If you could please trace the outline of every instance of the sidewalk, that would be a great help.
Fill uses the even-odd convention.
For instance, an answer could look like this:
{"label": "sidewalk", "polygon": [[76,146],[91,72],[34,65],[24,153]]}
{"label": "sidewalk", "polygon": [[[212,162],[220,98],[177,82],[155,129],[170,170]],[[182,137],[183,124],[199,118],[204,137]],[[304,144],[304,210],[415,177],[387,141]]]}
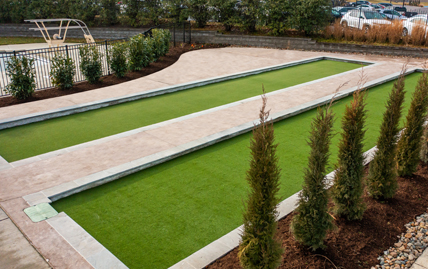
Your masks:
{"label": "sidewalk", "polygon": [[[92,267],[46,222],[32,223],[22,210],[30,205],[21,197],[66,183],[148,156],[206,137],[257,119],[260,102],[259,98],[255,98],[223,109],[199,113],[179,120],[173,120],[144,129],[140,132],[78,147],[74,151],[48,156],[44,159],[32,158],[12,163],[15,167],[0,171],[0,204],[23,233],[28,237],[43,256],[49,258],[53,267],[61,267],[86,268]],[[326,56],[370,61],[378,63],[364,68],[368,82],[400,71],[405,58],[388,58],[376,56],[368,56],[251,48],[223,48],[221,49],[200,50],[184,54],[179,61],[170,67],[152,75],[125,83],[91,91],[4,108],[0,108],[0,119],[4,119],[79,104],[141,92],[161,87],[214,77],[319,56]],[[340,84],[348,82],[342,91],[355,86],[359,79],[360,70],[355,70],[310,84],[294,87],[290,90],[271,94],[268,100],[268,107],[273,114],[334,93]],[[423,60],[415,60],[407,67],[422,67]]]}

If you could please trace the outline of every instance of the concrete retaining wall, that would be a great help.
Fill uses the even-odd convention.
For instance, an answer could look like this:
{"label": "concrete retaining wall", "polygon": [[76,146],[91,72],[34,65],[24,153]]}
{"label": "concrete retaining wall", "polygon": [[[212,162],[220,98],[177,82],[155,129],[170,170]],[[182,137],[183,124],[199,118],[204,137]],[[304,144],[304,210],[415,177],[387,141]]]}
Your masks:
{"label": "concrete retaining wall", "polygon": [[[211,43],[274,48],[302,50],[309,50],[335,52],[371,54],[388,55],[412,57],[428,57],[428,49],[421,49],[406,47],[376,46],[368,45],[336,44],[338,43],[320,43],[308,38],[271,37],[267,36],[231,35],[218,33],[214,31],[192,31],[191,36],[192,42],[203,43]],[[142,32],[147,29],[141,28],[127,28],[91,27],[90,30],[95,39],[111,39],[124,38],[132,36]],[[42,35],[37,31],[29,31],[28,28],[36,27],[32,24],[0,24],[0,36],[16,36],[39,37]],[[76,37],[81,38],[82,34],[81,30],[70,30],[67,34],[68,37]],[[179,43],[183,38],[181,31],[176,33],[176,39]],[[186,41],[190,37],[186,34]]]}

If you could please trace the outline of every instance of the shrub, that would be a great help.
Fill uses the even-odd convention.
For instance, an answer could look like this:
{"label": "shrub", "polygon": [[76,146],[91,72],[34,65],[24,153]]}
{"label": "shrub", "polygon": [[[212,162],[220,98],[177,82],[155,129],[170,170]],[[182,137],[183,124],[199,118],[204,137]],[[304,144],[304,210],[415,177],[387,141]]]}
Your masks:
{"label": "shrub", "polygon": [[423,73],[418,82],[418,84],[414,93],[402,133],[397,145],[397,171],[400,176],[408,176],[413,174],[416,170],[419,163],[419,155],[421,147],[421,139],[423,132],[423,126],[427,112],[428,106],[428,79],[426,73]]}
{"label": "shrub", "polygon": [[237,1],[235,0],[209,0],[211,5],[212,6],[216,7],[216,9],[217,13],[214,15],[216,20],[217,20],[222,23],[225,28],[226,31],[231,31],[233,25],[237,22],[238,18],[238,13],[236,8],[235,8]]}
{"label": "shrub", "polygon": [[316,33],[327,25],[328,25],[330,17],[330,12],[328,7],[331,7],[331,1],[325,0],[294,0],[292,7],[292,13],[290,17],[290,22],[297,30],[309,35],[313,33]]}
{"label": "shrub", "polygon": [[404,76],[402,71],[400,78],[394,82],[393,88],[387,101],[386,110],[383,115],[383,121],[381,127],[380,134],[377,141],[377,151],[369,167],[369,173],[367,179],[367,186],[371,196],[376,199],[383,199],[392,198],[395,194],[397,187],[397,182],[396,177],[397,175],[395,157],[396,157],[396,137],[399,131],[399,122],[401,115],[405,93],[404,88]]}
{"label": "shrub", "polygon": [[92,84],[98,82],[102,75],[102,67],[100,58],[100,54],[98,50],[96,45],[85,45],[79,48],[79,52],[81,60],[80,61],[80,68],[87,81]]}
{"label": "shrub", "polygon": [[387,41],[388,33],[389,29],[389,25],[378,25],[380,26],[376,27],[377,31],[376,36],[376,42],[381,43],[386,43]]}
{"label": "shrub", "polygon": [[242,242],[240,243],[238,256],[241,263],[244,268],[275,268],[280,265],[282,251],[281,244],[276,238],[276,218],[278,214],[276,209],[279,202],[277,195],[279,188],[280,170],[278,166],[278,159],[276,155],[277,144],[274,144],[274,128],[272,122],[268,120],[269,112],[265,112],[266,106],[266,97],[262,95],[263,105],[259,114],[260,120],[260,124],[253,129],[253,137],[250,142],[251,157],[250,166],[246,178],[251,188],[244,215],[244,230],[242,236]]}
{"label": "shrub", "polygon": [[366,40],[366,35],[364,31],[364,30],[355,29],[351,32],[353,32],[353,39],[354,41],[363,42]]}
{"label": "shrub", "polygon": [[153,50],[154,43],[153,39],[149,37],[145,39],[143,35],[139,34],[130,38],[129,45],[129,69],[132,71],[136,71],[140,70],[150,64],[153,60],[153,54],[152,50]]}
{"label": "shrub", "polygon": [[410,40],[412,44],[416,46],[420,46],[425,44],[425,36],[426,34],[425,27],[420,25],[415,25],[412,30],[410,37]]}
{"label": "shrub", "polygon": [[344,35],[344,29],[340,24],[340,20],[336,20],[333,26],[333,35],[334,39],[338,41],[342,39]]}
{"label": "shrub", "polygon": [[52,58],[52,65],[50,73],[52,80],[52,84],[62,90],[70,89],[73,85],[73,78],[76,72],[76,68],[73,60],[69,57],[65,57],[60,54],[56,54],[54,58]]}
{"label": "shrub", "polygon": [[[164,40],[165,36],[164,38],[165,33],[164,30],[158,29],[153,29],[152,32],[152,40],[153,38],[152,51],[154,60],[158,60],[157,59],[165,54],[165,46],[166,44]],[[169,42],[168,45],[169,47]]]}
{"label": "shrub", "polygon": [[421,140],[421,146],[420,157],[421,161],[423,161],[426,165],[428,162],[428,124],[426,124],[424,128],[423,134]]}
{"label": "shrub", "polygon": [[365,131],[364,129],[367,111],[365,108],[366,104],[366,92],[356,91],[353,96],[353,100],[349,106],[346,106],[344,115],[342,121],[342,137],[339,143],[338,163],[334,181],[335,183],[332,189],[332,197],[335,204],[334,212],[339,216],[344,216],[349,220],[354,220],[361,219],[366,207],[362,198],[363,190],[362,178],[364,169],[363,142]]}
{"label": "shrub", "polygon": [[16,98],[21,100],[31,97],[33,93],[36,86],[35,84],[34,61],[33,59],[29,59],[24,56],[12,56],[8,61],[6,65],[6,72],[9,77],[11,81],[6,87],[6,91]]}
{"label": "shrub", "polygon": [[323,243],[326,236],[327,231],[333,228],[332,218],[328,212],[328,195],[325,182],[326,168],[329,156],[329,148],[331,141],[334,116],[329,107],[323,108],[318,108],[316,118],[312,121],[309,141],[308,143],[311,149],[307,168],[305,169],[304,184],[299,196],[298,206],[294,217],[291,224],[291,230],[297,241],[309,247],[314,250],[325,247]]}
{"label": "shrub", "polygon": [[403,26],[401,22],[402,21],[393,20],[391,24],[389,25],[388,34],[388,40],[390,44],[398,44],[400,41],[402,37],[402,34]]}
{"label": "shrub", "polygon": [[127,43],[123,42],[117,42],[110,47],[108,54],[108,62],[111,69],[115,72],[115,76],[120,78],[124,77],[128,70],[127,55],[128,46]]}

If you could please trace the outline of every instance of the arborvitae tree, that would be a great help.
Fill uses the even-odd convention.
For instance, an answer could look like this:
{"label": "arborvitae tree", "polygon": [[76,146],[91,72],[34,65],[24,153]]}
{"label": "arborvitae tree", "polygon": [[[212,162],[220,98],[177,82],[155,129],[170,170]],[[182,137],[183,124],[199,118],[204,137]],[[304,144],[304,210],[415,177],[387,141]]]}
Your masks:
{"label": "arborvitae tree", "polygon": [[421,140],[421,146],[420,157],[421,161],[423,161],[426,165],[428,162],[428,124],[426,124],[424,128],[423,134]]}
{"label": "arborvitae tree", "polygon": [[274,143],[274,130],[272,122],[268,120],[269,112],[265,112],[266,106],[266,97],[262,95],[263,105],[259,114],[260,120],[260,124],[253,129],[253,137],[250,142],[250,147],[252,158],[250,162],[250,168],[247,172],[247,180],[251,188],[244,215],[244,231],[242,235],[242,241],[239,247],[238,257],[241,263],[244,268],[255,268],[260,269],[277,268],[281,262],[281,256],[283,252],[281,245],[277,238],[276,233],[277,224],[276,220],[278,213],[276,209],[279,202],[277,195],[279,188],[280,170],[278,166],[278,159],[276,155],[277,144]]}
{"label": "arborvitae tree", "polygon": [[350,220],[361,219],[366,208],[366,206],[362,198],[363,190],[363,186],[362,181],[364,168],[363,143],[365,132],[366,108],[366,92],[356,91],[353,96],[353,100],[349,106],[347,104],[342,121],[342,137],[339,143],[338,165],[337,166],[332,194],[335,205],[334,211],[339,216],[343,216]]}
{"label": "arborvitae tree", "polygon": [[404,88],[404,77],[402,74],[399,79],[394,82],[393,88],[389,96],[386,106],[386,110],[383,115],[383,121],[382,123],[379,137],[377,141],[377,151],[373,159],[370,164],[369,170],[369,174],[367,178],[367,185],[369,193],[374,199],[385,199],[392,198],[395,194],[397,187],[397,179],[396,181],[397,172],[395,159],[396,155],[396,142],[399,129],[399,123],[401,115],[405,93]]}
{"label": "arborvitae tree", "polygon": [[428,106],[428,77],[424,72],[419,80],[412,98],[411,104],[406,118],[406,122],[400,138],[397,144],[397,171],[400,176],[405,176],[412,175],[416,170],[419,163],[419,157],[421,146],[421,139],[423,132],[423,126],[427,112]]}
{"label": "arborvitae tree", "polygon": [[311,149],[307,168],[305,170],[304,185],[302,190],[299,195],[299,199],[297,213],[294,217],[291,224],[291,230],[298,242],[309,247],[314,250],[325,247],[323,242],[328,230],[333,229],[332,218],[328,212],[328,196],[325,179],[326,173],[326,167],[329,157],[329,148],[331,141],[334,116],[329,106],[325,108],[318,108],[316,117],[312,122],[310,136],[308,143]]}

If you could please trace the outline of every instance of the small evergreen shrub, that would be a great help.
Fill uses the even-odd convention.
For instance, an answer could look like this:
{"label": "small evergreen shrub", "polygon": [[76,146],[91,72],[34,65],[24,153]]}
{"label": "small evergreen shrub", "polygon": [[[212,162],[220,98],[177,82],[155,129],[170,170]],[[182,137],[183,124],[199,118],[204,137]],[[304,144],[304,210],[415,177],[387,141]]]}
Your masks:
{"label": "small evergreen shrub", "polygon": [[276,237],[276,230],[277,224],[276,220],[278,213],[276,209],[279,202],[277,195],[279,188],[280,170],[276,153],[277,144],[274,143],[274,128],[272,122],[268,120],[269,112],[265,112],[266,106],[266,97],[262,95],[263,105],[259,114],[260,120],[260,124],[254,127],[253,132],[253,137],[250,142],[250,148],[252,157],[250,163],[250,168],[247,172],[246,178],[251,188],[247,202],[244,215],[244,230],[239,248],[238,257],[243,268],[277,268],[281,262],[281,256],[283,252],[281,244]]}
{"label": "small evergreen shrub", "polygon": [[92,84],[97,83],[102,75],[102,66],[99,52],[96,45],[86,45],[79,48],[79,52],[81,60],[80,61],[80,68],[87,81]]}
{"label": "small evergreen shrub", "polygon": [[12,56],[8,61],[6,65],[6,72],[9,77],[11,81],[6,87],[6,91],[16,98],[21,100],[31,97],[33,93],[36,86],[35,81],[34,65],[34,60],[28,58],[24,56]]}
{"label": "small evergreen shrub", "polygon": [[137,71],[149,65],[153,60],[153,51],[152,53],[153,42],[150,37],[145,38],[140,34],[130,38],[129,45],[129,70],[133,71]]}
{"label": "small evergreen shrub", "polygon": [[153,29],[152,32],[152,36],[153,46],[152,50],[153,54],[153,58],[156,60],[160,57],[164,55],[165,50],[164,45],[165,47],[164,38],[164,31],[160,29]]}
{"label": "small evergreen shrub", "polygon": [[304,184],[299,196],[298,206],[295,212],[297,213],[294,217],[291,224],[291,230],[296,240],[300,243],[311,248],[313,251],[324,247],[323,242],[328,231],[334,228],[331,217],[328,212],[328,196],[325,179],[326,173],[326,166],[328,162],[329,155],[329,148],[331,141],[334,116],[329,106],[325,108],[318,108],[316,117],[312,122],[310,136],[308,143],[311,149],[309,158],[308,165],[304,172]]}
{"label": "small evergreen shrub", "polygon": [[416,170],[419,163],[419,155],[421,148],[421,139],[424,127],[423,126],[426,117],[428,106],[428,79],[426,73],[423,73],[419,80],[413,96],[404,127],[397,145],[397,171],[400,176],[408,176],[413,174]]}
{"label": "small evergreen shrub", "polygon": [[350,105],[346,106],[344,115],[342,121],[342,137],[339,143],[338,163],[335,176],[334,185],[332,189],[332,197],[335,204],[334,210],[337,215],[346,217],[349,220],[356,220],[361,219],[366,208],[365,204],[362,198],[363,190],[363,186],[362,181],[364,168],[363,143],[365,132],[364,128],[367,115],[366,106],[366,92],[356,91],[353,96],[353,100]]}
{"label": "small evergreen shrub", "polygon": [[420,157],[421,161],[423,161],[426,165],[428,162],[428,124],[426,124],[424,128],[423,134],[421,140],[421,146]]}
{"label": "small evergreen shrub", "polygon": [[124,77],[128,70],[127,55],[128,50],[128,46],[127,43],[123,42],[117,42],[110,47],[108,54],[108,62],[111,69],[115,72],[115,76],[119,78],[120,78]]}
{"label": "small evergreen shrub", "polygon": [[386,110],[383,115],[383,121],[381,127],[380,134],[377,141],[377,151],[369,167],[369,173],[367,179],[367,185],[370,196],[376,199],[385,199],[392,198],[395,194],[397,187],[397,182],[396,178],[397,174],[396,161],[395,163],[397,145],[396,144],[397,137],[399,130],[399,123],[402,111],[405,92],[404,89],[404,75],[402,75],[398,80],[394,82],[393,88],[387,101]]}
{"label": "small evergreen shrub", "polygon": [[76,72],[75,68],[76,68],[74,63],[70,57],[65,57],[60,54],[56,54],[52,61],[52,65],[51,69],[50,74],[52,80],[52,84],[62,90],[70,89],[73,85],[73,78]]}

